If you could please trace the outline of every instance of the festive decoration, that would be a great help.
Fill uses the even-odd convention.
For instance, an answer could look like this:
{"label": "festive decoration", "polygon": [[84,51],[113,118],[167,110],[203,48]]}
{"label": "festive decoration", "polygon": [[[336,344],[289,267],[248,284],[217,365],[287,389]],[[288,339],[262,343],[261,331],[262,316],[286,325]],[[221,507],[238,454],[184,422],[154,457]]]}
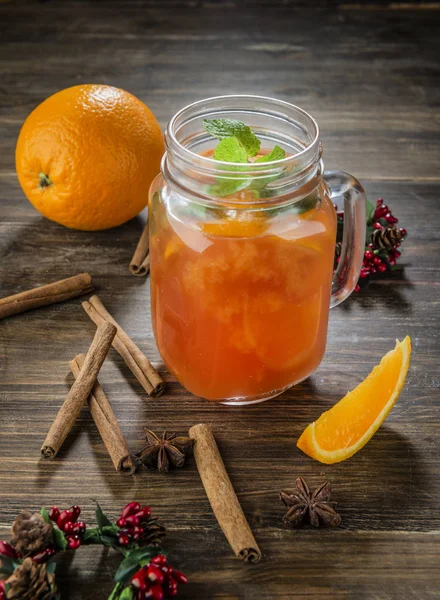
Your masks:
{"label": "festive decoration", "polygon": [[179,585],[187,582],[186,576],[169,565],[165,556],[159,552],[159,546],[166,529],[151,516],[151,508],[134,501],[125,506],[116,522],[112,522],[97,502],[96,515],[97,527],[87,527],[86,523],[78,520],[81,510],[77,505],[61,511],[56,505],[48,511],[43,507],[40,514],[22,511],[13,523],[11,543],[0,541],[0,600],[60,600],[55,580],[55,568],[54,555],[66,550],[76,550],[83,545],[96,544],[114,548],[123,554],[124,558],[115,576],[115,586],[108,600],[163,600],[177,595]]}
{"label": "festive decoration", "polygon": [[[407,235],[406,229],[396,227],[398,220],[392,213],[388,206],[384,204],[383,198],[378,198],[375,205],[367,200],[367,220],[366,239],[364,257],[359,279],[354,291],[358,291],[368,282],[372,276],[396,269],[396,263],[401,254],[398,248]],[[338,211],[337,205],[335,205],[338,220],[337,241],[335,251],[335,269],[340,260],[341,256],[344,215],[344,211]]]}

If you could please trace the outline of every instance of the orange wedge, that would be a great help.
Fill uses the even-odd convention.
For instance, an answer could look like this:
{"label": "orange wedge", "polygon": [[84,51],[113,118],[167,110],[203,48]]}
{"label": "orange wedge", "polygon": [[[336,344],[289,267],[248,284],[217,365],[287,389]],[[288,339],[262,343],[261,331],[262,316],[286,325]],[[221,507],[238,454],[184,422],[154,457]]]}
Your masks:
{"label": "orange wedge", "polygon": [[331,409],[323,413],[318,420],[312,423],[306,428],[297,442],[297,446],[311,457],[325,464],[333,464],[344,460],[350,457],[360,450],[371,438],[382,424],[396,402],[403,387],[408,370],[411,351],[411,342],[408,335],[402,342],[397,341],[394,349],[386,354],[365,380],[350,392]]}

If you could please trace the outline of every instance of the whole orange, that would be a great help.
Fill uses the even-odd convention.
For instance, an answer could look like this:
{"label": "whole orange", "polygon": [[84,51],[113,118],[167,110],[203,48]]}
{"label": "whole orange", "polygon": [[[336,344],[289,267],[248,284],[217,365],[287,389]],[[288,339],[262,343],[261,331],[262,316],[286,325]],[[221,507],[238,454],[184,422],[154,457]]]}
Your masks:
{"label": "whole orange", "polygon": [[149,186],[159,171],[164,148],[163,136],[157,120],[146,105],[128,92],[111,86],[87,84],[75,86],[58,92],[44,101],[28,116],[19,134],[16,150],[16,170],[24,193],[37,210],[50,219],[71,228],[86,230],[98,230],[110,228],[121,224],[137,215],[147,204]]}

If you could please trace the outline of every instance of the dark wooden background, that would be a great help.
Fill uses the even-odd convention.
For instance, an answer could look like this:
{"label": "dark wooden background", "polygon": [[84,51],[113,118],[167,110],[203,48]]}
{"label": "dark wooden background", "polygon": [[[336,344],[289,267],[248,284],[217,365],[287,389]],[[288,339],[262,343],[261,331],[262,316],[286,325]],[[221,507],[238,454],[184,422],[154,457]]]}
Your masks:
{"label": "dark wooden background", "polygon": [[[165,373],[169,388],[163,398],[148,399],[114,351],[104,365],[100,378],[133,450],[141,448],[143,427],[184,431],[197,422],[212,422],[230,476],[265,557],[258,566],[246,566],[234,557],[213,516],[193,461],[183,470],[167,475],[143,471],[130,478],[115,473],[88,412],[83,412],[56,461],[39,462],[39,446],[72,381],[67,361],[88,347],[95,329],[76,300],[0,321],[0,537],[8,537],[8,526],[22,507],[81,504],[88,519],[93,517],[93,496],[112,514],[133,498],[150,504],[169,529],[168,547],[173,562],[191,578],[180,599],[224,600],[347,599],[440,599],[440,455],[439,294],[440,289],[439,64],[439,4],[351,4],[274,1],[82,1],[10,2],[0,1],[0,297],[84,271],[92,273],[103,302],[157,365],[161,365],[150,327],[149,282],[129,275],[128,264],[144,221],[140,217],[110,232],[86,233],[66,229],[41,217],[24,198],[14,172],[14,146],[22,122],[35,106],[56,90],[80,83],[109,83],[129,90],[149,105],[163,126],[179,107],[203,97],[231,93],[253,93],[279,97],[308,109],[321,124],[326,166],[350,171],[362,181],[371,200],[382,195],[410,233],[404,245],[404,275],[378,281],[331,313],[327,352],[321,367],[311,379],[268,403],[242,408],[219,407],[191,396]],[[386,423],[364,450],[345,463],[326,467],[306,457],[294,445],[303,428],[365,377],[382,355],[407,333],[413,338],[413,356],[405,390]],[[278,490],[291,487],[299,474],[315,485],[327,477],[332,483],[343,521],[338,531],[285,530]],[[61,561],[59,572],[64,600],[106,599],[118,559],[89,548]]]}

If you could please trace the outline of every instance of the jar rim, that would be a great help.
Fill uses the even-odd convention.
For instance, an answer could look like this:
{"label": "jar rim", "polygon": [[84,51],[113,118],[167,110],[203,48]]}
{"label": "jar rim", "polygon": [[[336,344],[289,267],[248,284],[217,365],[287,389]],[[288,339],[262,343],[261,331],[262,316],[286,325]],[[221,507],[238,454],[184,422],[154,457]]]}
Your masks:
{"label": "jar rim", "polygon": [[[231,100],[255,102],[281,108],[301,116],[312,131],[312,139],[302,150],[266,164],[266,174],[271,172],[267,168],[279,169],[293,162],[297,163],[308,156],[313,159],[320,151],[319,137],[320,133],[317,121],[305,110],[289,102],[265,96],[245,94],[228,95],[216,96],[196,101],[182,108],[172,117],[167,126],[165,135],[167,146],[171,151],[178,151],[182,160],[186,162],[197,162],[202,168],[211,169],[230,171],[231,167],[240,167],[243,171],[244,164],[216,160],[210,157],[202,155],[192,151],[179,141],[176,134],[180,126],[186,122],[186,117],[190,118],[192,113],[196,112],[208,104],[213,104],[217,103],[220,107],[222,102],[226,103]],[[252,172],[261,170],[261,164],[249,162],[246,166],[246,171]],[[234,110],[239,113],[240,109],[238,105]],[[210,112],[207,106],[205,112]]]}

